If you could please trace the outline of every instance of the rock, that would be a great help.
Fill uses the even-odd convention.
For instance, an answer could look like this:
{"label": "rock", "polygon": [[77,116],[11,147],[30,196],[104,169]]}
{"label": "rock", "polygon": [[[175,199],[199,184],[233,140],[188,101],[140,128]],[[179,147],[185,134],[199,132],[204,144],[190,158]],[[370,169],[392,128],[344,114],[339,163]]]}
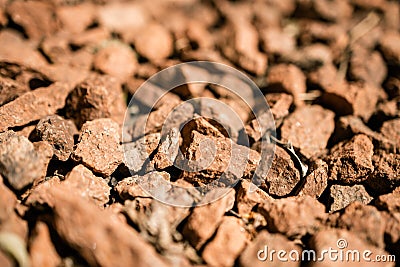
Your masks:
{"label": "rock", "polygon": [[368,194],[363,185],[343,186],[345,185],[332,185],[330,188],[330,194],[331,202],[329,211],[331,212],[340,210],[346,207],[352,203],[356,201],[366,205],[374,199]]}
{"label": "rock", "polygon": [[74,120],[79,129],[86,121],[102,118],[111,118],[119,124],[123,123],[126,105],[125,105],[120,85],[118,81],[114,78],[109,76],[94,74],[89,77],[84,81],[77,85],[69,95],[65,103],[66,105],[66,117]]}
{"label": "rock", "polygon": [[22,67],[32,68],[36,68],[47,64],[46,59],[42,56],[40,52],[33,48],[30,43],[24,40],[23,36],[14,31],[6,29],[3,29],[0,34],[0,45],[2,48],[0,52],[0,61],[19,65]]}
{"label": "rock", "polygon": [[195,131],[203,135],[208,136],[219,138],[229,137],[228,133],[223,128],[218,125],[212,124],[210,121],[203,117],[196,116],[196,117],[187,123],[186,122],[185,126],[181,129],[182,135],[184,138],[184,145],[189,145],[185,142],[192,141],[189,135],[191,135],[193,131]]}
{"label": "rock", "polygon": [[67,64],[71,55],[71,52],[69,47],[68,38],[65,34],[61,33],[50,37],[45,38],[41,44],[41,49],[51,63],[58,64]]}
{"label": "rock", "polygon": [[29,89],[23,86],[11,79],[3,77],[0,77],[0,106],[1,106],[8,103],[12,101],[29,90]]}
{"label": "rock", "polygon": [[[372,245],[384,249],[384,241],[385,221],[381,214],[375,207],[371,206],[365,205],[359,202],[354,202],[345,208],[343,214],[338,218],[337,223],[337,227],[342,228],[348,230],[357,235],[357,237]],[[353,222],[357,221],[357,223]]]}
{"label": "rock", "polygon": [[326,188],[328,184],[328,167],[325,162],[321,160],[316,160],[311,166],[309,174],[305,178],[304,184],[297,195],[302,196],[307,195],[318,199],[322,194]]}
{"label": "rock", "polygon": [[261,203],[266,200],[271,200],[273,199],[262,190],[252,183],[248,181],[243,179],[240,184],[237,190],[236,198],[236,202],[235,202],[237,210],[240,215],[245,216],[249,214],[253,209],[257,205]]}
{"label": "rock", "polygon": [[61,263],[61,259],[53,245],[52,242],[49,230],[46,224],[40,221],[39,221],[34,228],[30,243],[30,251],[31,267],[39,267],[43,266],[52,267],[58,267]]}
{"label": "rock", "polygon": [[149,19],[149,15],[147,11],[143,7],[143,6],[137,3],[131,3],[128,2],[124,3],[112,3],[105,5],[98,9],[98,14],[97,14],[100,25],[102,25],[110,31],[115,31],[120,33],[124,33],[126,31],[134,31],[147,24]]}
{"label": "rock", "polygon": [[[173,127],[174,122],[179,122],[179,124],[175,127],[179,127],[181,122],[181,118],[191,117],[193,113],[192,109],[190,104],[184,106],[189,109],[184,111],[188,113],[182,113],[181,111],[177,111],[177,113],[174,113],[174,109],[182,102],[176,95],[170,94],[166,94],[154,107],[155,110],[150,113],[150,114],[143,117],[146,121],[144,121],[145,125],[145,129],[144,134],[159,132],[162,128],[166,122],[166,119],[170,116],[172,120],[169,125],[169,126]],[[140,125],[139,127],[143,126],[137,122],[135,123]],[[142,132],[143,130],[139,128]]]}
{"label": "rock", "polygon": [[[393,94],[395,98],[389,101],[385,101],[379,104],[378,104],[376,112],[377,115],[383,117],[382,121],[383,120],[391,120],[400,117],[400,111],[398,108],[398,106],[400,102],[400,79],[396,81],[395,79],[390,79],[390,77],[388,83],[387,81],[387,86],[386,90],[390,90],[388,95]],[[398,83],[398,86],[395,84]]]}
{"label": "rock", "polygon": [[[19,236],[22,240],[26,240],[28,235],[28,227],[27,222],[22,220],[15,211],[17,204],[17,199],[13,192],[4,185],[2,176],[0,174],[0,232],[7,232],[15,234]],[[0,248],[0,252],[2,251]]]}
{"label": "rock", "polygon": [[288,62],[288,63],[296,65],[302,69],[311,70],[319,66],[328,64],[332,64],[333,59],[332,53],[332,49],[326,45],[319,43],[315,43],[308,45],[304,46],[297,50],[295,50],[291,53],[283,56],[282,58],[284,62]]}
{"label": "rock", "polygon": [[374,170],[369,176],[366,182],[367,185],[371,188],[378,194],[383,194],[388,193],[398,186],[400,186],[400,156],[399,154],[380,152],[372,157],[372,161],[374,166]]}
{"label": "rock", "polygon": [[109,31],[103,27],[97,27],[92,29],[88,29],[85,31],[71,36],[70,43],[75,46],[79,47],[92,46],[97,46],[104,42],[107,42],[111,37],[111,35]]}
{"label": "rock", "polygon": [[68,187],[72,189],[83,197],[92,201],[99,206],[102,207],[109,202],[110,188],[105,180],[101,178],[96,176],[88,169],[82,165],[77,165],[79,166],[74,167],[71,172],[66,175],[64,183],[68,184]]}
{"label": "rock", "polygon": [[[173,191],[173,187],[170,180],[170,174],[166,172],[151,171],[143,175],[136,175],[132,177],[135,182],[139,184],[140,188],[147,194],[158,200],[166,203],[170,203],[170,198],[175,196]],[[132,192],[130,189],[128,192]]]}
{"label": "rock", "polygon": [[344,140],[349,139],[355,135],[359,134],[363,134],[368,136],[372,140],[374,144],[377,148],[389,151],[396,151],[396,143],[392,140],[377,132],[372,131],[371,129],[364,124],[360,118],[353,116],[340,117],[336,125],[335,133],[332,137],[332,142],[336,143]]}
{"label": "rock", "polygon": [[165,59],[172,54],[174,48],[172,35],[161,24],[157,24],[153,23],[146,26],[140,29],[138,33],[136,38],[134,38],[134,42],[135,48],[140,55],[155,63]]}
{"label": "rock", "polygon": [[260,37],[262,41],[262,46],[264,50],[268,53],[274,53],[272,54],[282,55],[287,54],[294,50],[296,46],[296,41],[293,35],[289,34],[278,28],[272,27],[264,30],[260,33]]}
{"label": "rock", "polygon": [[281,124],[283,119],[288,115],[289,115],[290,109],[293,103],[293,96],[288,94],[282,93],[270,93],[265,95],[268,104],[271,110],[271,112],[274,118],[276,126],[277,128]]}
{"label": "rock", "polygon": [[317,69],[313,70],[308,73],[308,78],[310,82],[311,83],[316,85],[320,87],[325,91],[335,86],[343,86],[343,80],[338,79],[338,71],[335,65],[333,64],[324,64]]}
{"label": "rock", "polygon": [[109,119],[97,119],[85,123],[82,127],[77,146],[71,156],[73,160],[80,162],[94,171],[103,175],[107,176],[111,175],[122,161],[123,155],[122,147],[120,145],[120,129],[117,123]]}
{"label": "rock", "polygon": [[294,65],[288,64],[277,64],[279,65],[272,66],[269,70],[267,81],[269,90],[276,91],[282,91],[293,95],[295,105],[298,106],[304,105],[299,95],[306,93],[306,77],[300,69]]}
{"label": "rock", "polygon": [[[311,249],[315,250],[315,255],[321,255],[322,251],[326,251],[330,248],[340,251],[343,251],[343,255],[348,255],[350,261],[329,261],[327,257],[322,261],[311,260],[310,266],[316,267],[329,266],[366,266],[366,261],[363,257],[363,251],[371,251],[370,256],[366,255],[368,259],[372,260],[377,255],[388,256],[388,254],[382,249],[377,248],[365,242],[356,235],[349,231],[340,229],[326,229],[319,232],[312,237],[309,243]],[[373,262],[370,266],[394,266],[393,262]],[[357,254],[352,253],[352,251],[358,251],[360,260],[357,260]]]}
{"label": "rock", "polygon": [[36,151],[34,145],[25,137],[19,136],[11,131],[0,133],[0,172],[11,186],[16,190],[21,190],[30,184],[36,179],[43,178],[46,174],[47,168],[46,159],[45,161],[46,155],[43,156]]}
{"label": "rock", "polygon": [[338,22],[347,20],[348,19],[352,16],[353,11],[353,7],[348,2],[344,2],[336,0],[337,1],[321,1],[313,3],[313,7],[319,16],[324,19],[330,21],[334,21]]}
{"label": "rock", "polygon": [[[241,113],[247,113],[246,108],[241,107],[238,103],[242,103],[242,99],[236,96],[232,103],[237,103],[236,106],[232,106],[230,101],[226,101],[221,98],[221,102],[207,98],[200,98],[197,102],[200,106],[198,113],[202,116],[206,118],[210,118],[209,122],[213,122],[214,127],[217,127],[225,136],[230,138],[237,143],[239,134],[243,127],[243,121],[247,121],[241,117]],[[237,111],[240,110],[240,112]]]}
{"label": "rock", "polygon": [[259,40],[257,31],[249,21],[243,19],[243,15],[239,13],[245,13],[237,10],[231,12],[224,8],[224,12],[229,11],[228,18],[229,21],[227,25],[224,29],[222,42],[221,45],[222,51],[225,56],[245,70],[257,75],[261,75],[265,73],[267,69],[268,61],[267,56],[259,51]]}
{"label": "rock", "polygon": [[[40,67],[40,72],[51,81],[54,81],[68,84],[70,87],[68,92],[71,92],[76,85],[80,83],[84,80],[89,76],[89,71],[81,68],[77,68],[69,65],[70,64],[65,64],[58,63],[56,64],[52,64]],[[74,59],[74,57],[80,57],[79,60],[85,61],[82,55],[72,54],[74,55],[70,57],[66,60],[69,60],[69,63],[73,62],[78,64],[80,62]],[[81,52],[84,53],[84,50]]]}
{"label": "rock", "polygon": [[[252,150],[247,147],[235,144],[230,139],[223,137],[215,137],[208,135],[204,135],[196,131],[192,131],[191,135],[185,135],[185,131],[181,133],[184,138],[182,150],[183,154],[178,155],[176,162],[178,166],[183,166],[185,171],[180,175],[188,181],[198,183],[209,183],[218,178],[222,175],[222,184],[230,184],[242,177],[250,177],[257,167],[260,160],[260,156],[257,151]],[[185,137],[190,137],[190,141],[186,141]],[[214,133],[223,135],[219,131]],[[207,131],[211,131],[212,128],[207,128]]]}
{"label": "rock", "polygon": [[[264,112],[256,118],[250,121],[244,128],[247,136],[249,139],[249,143],[253,145],[258,144],[262,137],[264,137],[265,133],[269,130],[271,130],[275,128],[275,124],[274,120],[269,112]],[[255,149],[259,151],[261,150]]]}
{"label": "rock", "polygon": [[[250,137],[250,142],[256,142],[260,140],[262,133],[265,133],[268,129],[272,129],[277,128],[281,125],[284,118],[289,114],[289,110],[292,105],[293,101],[293,96],[283,93],[270,93],[265,96],[271,111],[260,114],[257,118],[250,121],[245,127],[246,134]],[[272,118],[270,113],[271,112],[273,117]]]}
{"label": "rock", "polygon": [[282,148],[278,146],[275,146],[275,150],[274,159],[268,173],[264,178],[265,184],[261,186],[267,193],[273,196],[285,196],[292,192],[295,187],[300,181],[301,175],[295,164],[292,160],[290,155]]}
{"label": "rock", "polygon": [[124,159],[124,164],[129,168],[130,172],[135,173],[139,172],[144,166],[148,161],[150,156],[157,148],[159,144],[160,140],[160,133],[152,133],[147,135],[133,142],[129,143],[123,143]]}
{"label": "rock", "polygon": [[94,67],[101,72],[116,77],[121,80],[124,81],[133,75],[134,72],[137,67],[137,61],[135,55],[130,47],[121,43],[115,42],[110,42],[97,52],[94,58]]}
{"label": "rock", "polygon": [[267,219],[267,229],[271,232],[275,232],[284,234],[289,238],[299,238],[307,234],[313,234],[323,227],[323,224],[327,217],[324,205],[309,196],[305,196],[301,197],[291,197],[264,202],[264,204],[259,206],[259,211]]}
{"label": "rock", "polygon": [[51,222],[54,226],[55,230],[62,240],[79,253],[89,266],[131,266],[135,265],[144,266],[169,266],[156,252],[155,249],[143,240],[136,231],[126,224],[120,221],[117,216],[110,211],[100,209],[94,204],[81,197],[64,184],[49,186],[36,191],[32,197],[35,200],[36,206],[45,205],[52,210]]}
{"label": "rock", "polygon": [[353,115],[361,117],[364,121],[368,121],[374,111],[380,97],[382,91],[373,84],[361,82],[351,83],[341,82],[339,81],[326,88],[320,99],[322,104],[335,111],[336,114],[341,116],[354,114]]}
{"label": "rock", "polygon": [[63,108],[68,94],[71,89],[67,85],[60,83],[55,83],[47,87],[39,88],[33,91],[27,92],[13,101],[6,104],[0,107],[0,132],[12,127],[21,126],[55,113],[59,109]]}
{"label": "rock", "polygon": [[15,23],[20,25],[25,31],[27,35],[31,38],[35,39],[39,39],[45,36],[49,36],[55,32],[57,27],[53,7],[50,3],[38,1],[14,1],[7,6],[7,12]]}
{"label": "rock", "polygon": [[[235,194],[234,190],[230,190],[227,194],[215,201],[205,205],[195,207],[192,212],[188,219],[186,224],[184,225],[183,234],[196,249],[198,250],[204,245],[207,240],[211,238],[223,219],[224,214],[233,207],[235,199]],[[213,194],[212,190],[209,194]]]}
{"label": "rock", "polygon": [[373,150],[373,145],[370,139],[365,135],[360,134],[355,136],[348,142],[342,142],[333,147],[330,154],[325,158],[329,168],[329,180],[336,180],[348,184],[356,183],[367,179],[369,175],[373,173],[374,169],[374,166],[372,162]]}
{"label": "rock", "polygon": [[[289,240],[284,236],[280,234],[272,234],[264,230],[262,230],[250,244],[246,248],[240,256],[239,261],[239,266],[244,267],[254,267],[271,266],[275,267],[282,266],[291,266],[295,267],[300,266],[301,258],[301,247],[297,245],[292,241]],[[276,254],[272,253],[272,251],[278,252],[282,250],[286,252],[286,254],[282,256],[288,260],[290,256],[295,258],[300,255],[300,260],[279,261]],[[296,251],[296,253],[291,251]]]}
{"label": "rock", "polygon": [[156,169],[164,169],[168,167],[173,166],[175,159],[178,153],[179,145],[179,136],[180,138],[179,132],[177,128],[173,128],[161,141],[156,153],[153,158],[154,165]]}
{"label": "rock", "polygon": [[[387,68],[384,60],[379,52],[371,52],[365,48],[361,47],[357,47],[353,49],[352,56],[350,60],[350,74],[355,80],[359,80],[375,84],[376,86],[380,86],[385,79],[387,75]],[[368,61],[368,64],[364,63]]]}
{"label": "rock", "polygon": [[146,198],[150,197],[150,195],[142,189],[142,188],[137,182],[137,180],[135,176],[131,177],[125,178],[117,184],[114,188],[114,189],[119,195],[123,200],[139,198]]}
{"label": "rock", "polygon": [[384,195],[380,195],[376,200],[375,202],[375,206],[377,206],[379,210],[380,209],[389,211],[391,213],[399,213],[400,211],[400,187],[398,187],[392,192]]}
{"label": "rock", "polygon": [[248,236],[244,227],[244,223],[240,219],[233,217],[224,217],[217,231],[215,236],[205,247],[202,254],[203,259],[211,266],[219,266],[223,267],[234,266],[235,260],[240,254],[245,247]]}
{"label": "rock", "polygon": [[285,119],[281,128],[281,135],[284,142],[289,141],[293,144],[294,147],[299,149],[300,153],[309,158],[318,154],[326,147],[329,139],[334,130],[335,125],[334,122],[334,113],[321,107],[316,105],[306,106],[296,110]]}
{"label": "rock", "polygon": [[389,214],[385,212],[382,212],[382,216],[383,216],[386,222],[385,233],[385,241],[388,247],[392,249],[391,251],[394,252],[395,256],[398,257],[399,255],[398,251],[399,251],[400,229],[400,214],[396,212],[396,213]]}
{"label": "rock", "polygon": [[399,64],[400,60],[400,45],[399,47],[400,40],[400,35],[398,32],[392,31],[385,34],[383,36],[380,40],[380,46],[384,56],[386,60],[395,64]]}
{"label": "rock", "polygon": [[39,121],[35,129],[35,133],[40,140],[46,141],[52,145],[55,157],[59,160],[64,161],[68,160],[70,155],[73,150],[74,146],[74,135],[78,133],[76,127],[72,121],[66,120],[61,117],[57,115],[52,115],[44,118]]}
{"label": "rock", "polygon": [[60,21],[64,30],[73,33],[81,33],[86,29],[93,23],[95,15],[95,10],[94,6],[90,3],[81,3],[83,4],[60,6],[58,6],[56,10],[57,17]]}
{"label": "rock", "polygon": [[380,130],[381,133],[387,138],[393,140],[396,144],[397,147],[400,148],[400,119],[393,119],[395,120],[391,120],[384,122]]}

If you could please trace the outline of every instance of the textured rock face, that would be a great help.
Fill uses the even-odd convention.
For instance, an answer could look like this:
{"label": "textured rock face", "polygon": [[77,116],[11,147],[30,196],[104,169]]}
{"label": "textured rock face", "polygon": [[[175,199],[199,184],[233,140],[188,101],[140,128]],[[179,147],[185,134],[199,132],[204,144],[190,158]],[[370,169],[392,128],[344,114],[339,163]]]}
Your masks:
{"label": "textured rock face", "polygon": [[235,199],[234,191],[230,190],[226,195],[213,203],[202,206],[196,207],[193,211],[184,227],[183,234],[187,237],[190,242],[196,249],[200,249],[209,238],[213,235],[215,231],[223,220],[223,216],[226,212],[232,208],[234,203]]}
{"label": "textured rock face", "polygon": [[284,140],[290,140],[295,148],[299,148],[300,153],[307,157],[311,157],[320,153],[327,145],[329,139],[334,129],[334,113],[314,104],[313,106],[307,106],[297,110],[290,115],[284,122],[281,128],[281,135]]}
{"label": "textured rock face", "polygon": [[250,177],[257,167],[260,160],[259,153],[244,146],[238,145],[233,142],[209,122],[202,118],[198,118],[189,123],[183,128],[182,133],[183,138],[181,150],[183,151],[176,159],[177,164],[184,167],[184,171],[181,176],[189,181],[199,183],[208,183],[219,178],[223,174],[228,183],[233,180],[243,177]]}
{"label": "textured rock face", "polygon": [[274,158],[271,168],[265,178],[265,182],[266,192],[271,195],[276,196],[285,196],[292,192],[294,188],[300,180],[300,173],[292,160],[290,155],[282,148],[276,147]]}
{"label": "textured rock face", "polygon": [[20,97],[13,101],[0,107],[0,132],[16,126],[21,126],[33,121],[40,119],[45,116],[54,114],[56,111],[64,106],[64,102],[71,89],[65,84],[57,83],[47,87],[39,88],[39,89],[25,93]]}
{"label": "textured rock face", "polygon": [[[289,252],[292,251],[296,251],[301,255],[301,248],[292,241],[291,241],[284,236],[280,234],[272,234],[266,231],[261,231],[257,236],[246,248],[241,255],[239,259],[239,263],[241,267],[259,266],[274,265],[277,259],[273,257],[271,259],[269,252],[273,250],[277,251],[282,250]],[[300,262],[292,261],[285,262],[285,266],[300,266]],[[265,252],[258,254],[261,249]],[[267,245],[267,251],[265,249]],[[264,257],[266,259],[263,261]]]}
{"label": "textured rock face", "polygon": [[71,121],[63,119],[62,117],[56,115],[52,115],[44,118],[40,120],[35,129],[36,130],[36,134],[40,140],[46,141],[52,145],[55,157],[62,161],[67,161],[74,147],[74,135],[78,133],[75,125]]}
{"label": "textured rock face", "polygon": [[267,225],[269,231],[281,233],[291,238],[301,237],[307,234],[315,233],[318,229],[323,228],[323,225],[326,218],[325,207],[320,203],[314,199],[308,196],[302,197],[291,197],[283,199],[279,199],[265,202],[264,204],[259,207],[261,214],[263,214],[267,221]]}
{"label": "textured rock face", "polygon": [[0,133],[0,172],[11,186],[16,190],[20,190],[32,183],[36,179],[43,178],[46,174],[47,165],[49,160],[45,153],[40,153],[36,151],[34,145],[25,137],[20,136],[11,131]]}
{"label": "textured rock face", "polygon": [[[79,252],[90,265],[115,266],[124,266],[137,264],[141,266],[153,266],[154,263],[160,266],[167,266],[156,253],[154,249],[148,244],[132,229],[127,225],[118,220],[115,215],[107,211],[102,211],[93,204],[89,203],[77,194],[73,193],[73,189],[68,185],[56,185],[34,192],[37,204],[45,204],[52,208],[55,215],[53,223],[57,232],[68,244]],[[78,230],[85,228],[84,232]],[[120,242],[114,242],[117,238]],[[96,220],[96,224],[92,223]],[[95,246],[95,253],[93,247],[93,246]]]}
{"label": "textured rock face", "polygon": [[125,105],[122,98],[120,85],[116,78],[97,74],[90,76],[82,82],[77,85],[68,96],[66,103],[66,113],[67,117],[73,119],[79,129],[86,121],[102,118],[110,118],[120,124],[122,124],[125,111]]}
{"label": "textured rock face", "polygon": [[352,203],[357,201],[367,205],[373,198],[370,196],[362,185],[345,186],[339,185],[332,185],[330,188],[330,196],[332,200],[330,207],[330,211],[335,211],[340,210],[346,207]]}
{"label": "textured rock face", "polygon": [[237,218],[229,217],[225,217],[218,228],[216,235],[213,239],[205,248],[202,254],[203,258],[209,265],[214,266],[231,266],[234,264],[235,260],[240,254],[244,248],[248,237],[244,228],[243,227],[243,221]]}
{"label": "textured rock face", "polygon": [[96,172],[106,176],[112,174],[122,161],[123,155],[122,148],[120,145],[120,128],[117,123],[109,119],[98,119],[85,123],[82,127],[77,146],[72,155],[73,159],[78,162],[82,162],[86,166]]}
{"label": "textured rock face", "polygon": [[336,180],[349,184],[366,180],[370,174],[375,170],[372,162],[373,150],[373,145],[370,139],[365,135],[357,135],[346,143],[341,143],[332,149],[331,154],[326,158],[329,169],[329,179]]}

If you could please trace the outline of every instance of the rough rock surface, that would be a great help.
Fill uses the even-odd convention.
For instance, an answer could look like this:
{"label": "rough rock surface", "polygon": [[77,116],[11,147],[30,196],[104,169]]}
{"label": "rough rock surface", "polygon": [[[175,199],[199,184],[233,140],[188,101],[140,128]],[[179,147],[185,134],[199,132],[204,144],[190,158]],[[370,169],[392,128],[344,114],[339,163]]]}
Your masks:
{"label": "rough rock surface", "polygon": [[269,86],[273,90],[281,90],[285,92],[293,95],[295,104],[300,107],[303,103],[301,100],[300,95],[306,92],[306,78],[299,68],[294,65],[279,64],[274,66],[270,68],[268,75],[267,82]]}
{"label": "rough rock surface", "polygon": [[[345,246],[344,250],[345,254],[352,250],[356,250],[361,251],[370,250],[372,253],[370,257],[372,259],[374,255],[388,255],[384,250],[375,247],[367,243],[360,238],[355,234],[350,231],[338,229],[327,229],[319,232],[312,237],[310,241],[310,247],[315,250],[317,255],[321,255],[321,252],[325,249],[334,248],[334,249],[338,248],[338,240],[346,240],[339,243],[340,247]],[[310,264],[317,267],[322,266],[360,266],[365,266],[366,262],[361,260],[359,261],[351,261],[351,263],[344,261],[340,261],[336,262],[327,260],[323,261],[314,261]],[[394,266],[394,264],[390,262],[374,262],[373,265],[380,266]]]}
{"label": "rough rock surface", "polygon": [[34,267],[46,266],[53,267],[57,266],[61,263],[61,259],[53,245],[51,239],[50,233],[48,228],[46,224],[42,222],[38,222],[35,227],[33,237],[30,243],[31,262],[31,266]]}
{"label": "rough rock surface", "polygon": [[[232,180],[238,179],[242,177],[249,177],[255,170],[260,160],[260,156],[257,151],[252,150],[247,147],[235,144],[229,139],[225,137],[214,127],[210,125],[206,128],[198,128],[201,133],[196,130],[190,131],[187,135],[183,129],[184,140],[182,145],[183,155],[179,155],[176,160],[180,164],[186,168],[182,175],[186,180],[199,183],[208,183],[218,178],[224,173],[228,183]],[[187,165],[185,160],[189,160]]]}
{"label": "rough rock surface", "polygon": [[351,186],[341,185],[332,185],[330,188],[330,195],[331,201],[330,208],[330,212],[341,210],[349,205],[354,202],[357,201],[361,203],[366,204],[370,203],[373,198],[368,194],[363,185],[355,185]]}
{"label": "rough rock surface", "polygon": [[9,128],[17,126],[21,126],[33,121],[40,119],[45,116],[54,114],[56,111],[64,106],[65,100],[70,90],[69,86],[60,83],[56,83],[47,87],[39,88],[33,91],[28,92],[11,102],[0,107],[0,131],[3,131]]}
{"label": "rough rock surface", "polygon": [[109,200],[110,189],[106,181],[102,178],[96,176],[88,169],[84,165],[79,165],[74,167],[71,172],[66,175],[64,183],[67,183],[69,187],[79,193],[83,197],[89,199],[101,207],[103,207]]}
{"label": "rough rock surface", "polygon": [[114,42],[107,45],[98,52],[94,58],[94,64],[95,68],[101,72],[118,78],[125,81],[128,77],[132,76],[136,68],[137,61],[134,53],[131,48],[125,45]]}
{"label": "rough rock surface", "polygon": [[319,198],[322,194],[328,185],[328,166],[323,160],[318,160],[312,164],[310,170],[309,174],[305,178],[304,183],[298,193],[301,197],[303,195],[307,195],[315,198]]}
{"label": "rough rock surface", "polygon": [[73,119],[79,129],[87,121],[102,118],[111,118],[120,124],[122,124],[125,111],[125,105],[122,98],[120,84],[115,78],[103,75],[92,75],[75,87],[68,97],[65,103],[66,105],[66,113],[67,117]]}
{"label": "rough rock surface", "polygon": [[[141,238],[137,232],[120,221],[110,212],[101,210],[93,204],[89,203],[77,194],[73,193],[70,187],[63,185],[56,185],[33,193],[36,194],[37,204],[48,205],[54,213],[53,222],[58,235],[62,237],[70,246],[78,251],[89,265],[116,266],[136,265],[145,266],[169,266],[156,253],[154,249]],[[117,239],[120,242],[113,242]],[[92,224],[94,220],[97,224]],[[80,229],[86,229],[82,232]]]}
{"label": "rough rock surface", "polygon": [[8,131],[0,134],[0,171],[6,181],[15,189],[20,190],[32,183],[36,179],[44,177],[46,173],[46,165],[45,156],[38,153],[35,149],[34,145],[25,137],[19,136],[12,131]]}
{"label": "rough rock surface", "polygon": [[106,176],[112,174],[122,161],[123,155],[122,148],[120,144],[120,129],[117,123],[109,119],[97,119],[86,123],[82,127],[77,146],[72,155],[72,159],[78,162],[81,162],[95,172]]}
{"label": "rough rock surface", "polygon": [[196,207],[188,218],[187,222],[184,227],[183,234],[190,242],[196,249],[200,249],[209,238],[211,238],[215,231],[221,223],[223,219],[224,214],[233,207],[235,199],[235,192],[231,189],[227,194],[218,200],[209,204],[204,205]]}
{"label": "rough rock surface", "polygon": [[290,154],[284,149],[280,147],[276,146],[275,150],[274,159],[271,167],[264,181],[266,185],[261,187],[264,188],[267,193],[273,196],[284,196],[289,194],[300,181],[301,176],[299,171],[292,160]]}
{"label": "rough rock surface", "polygon": [[248,238],[246,231],[244,228],[244,223],[240,219],[233,217],[224,217],[220,225],[217,230],[215,237],[207,244],[203,251],[202,255],[205,261],[211,266],[231,266],[234,264],[235,260],[240,254],[246,245],[246,242]]}
{"label": "rough rock surface", "polygon": [[400,155],[392,153],[381,152],[376,154],[372,157],[372,161],[374,166],[374,171],[368,178],[366,182],[368,186],[372,188],[376,192],[380,194],[388,193],[396,187],[400,185]]}
{"label": "rough rock surface", "polygon": [[326,219],[325,209],[324,205],[320,203],[316,200],[308,196],[302,197],[291,197],[282,199],[278,199],[270,201],[266,201],[263,205],[259,206],[260,213],[266,218],[268,231],[281,233],[290,238],[297,238],[305,235],[314,233],[319,229],[323,228],[323,224]]}
{"label": "rough rock surface", "polygon": [[326,159],[329,169],[329,180],[337,180],[344,183],[349,184],[366,180],[370,174],[372,174],[374,170],[374,166],[372,162],[373,150],[373,145],[370,139],[365,135],[355,135],[350,141],[340,143],[334,147],[329,155]]}
{"label": "rough rock surface", "polygon": [[311,105],[313,106],[308,106],[298,109],[285,119],[281,128],[281,135],[283,139],[292,143],[294,147],[299,149],[300,153],[307,157],[311,157],[316,155],[326,148],[329,139],[334,129],[334,113],[317,105]]}
{"label": "rough rock surface", "polygon": [[145,163],[148,162],[149,157],[157,148],[160,141],[160,133],[153,133],[145,136],[133,142],[125,143],[123,144],[124,158],[124,163],[129,169],[132,173],[136,173],[140,171]]}
{"label": "rough rock surface", "polygon": [[[280,251],[278,250],[283,250],[289,253],[290,251],[294,250],[301,254],[301,247],[295,244],[295,242],[291,241],[284,236],[278,233],[272,234],[264,230],[260,232],[257,236],[246,248],[241,255],[239,259],[239,266],[246,267],[259,267],[268,265],[269,266],[279,266],[283,265],[283,262],[279,263],[275,263],[278,261],[276,257],[270,255],[271,250]],[[293,261],[284,262],[284,266],[294,266],[292,267],[300,266],[300,262]],[[258,259],[258,254],[260,250],[264,250],[264,252],[259,255],[262,260]],[[267,246],[268,250],[269,251],[265,251],[265,246]],[[289,257],[286,254],[285,257]]]}
{"label": "rough rock surface", "polygon": [[[347,229],[358,236],[359,238],[364,240],[368,243],[380,248],[384,248],[384,241],[385,221],[383,217],[379,211],[375,207],[371,206],[364,205],[360,202],[356,202],[349,205],[344,211],[337,221],[337,226],[341,228]],[[359,223],[354,224],[355,219],[360,219]]]}
{"label": "rough rock surface", "polygon": [[40,140],[46,141],[52,145],[54,152],[56,158],[62,161],[67,161],[74,147],[74,135],[78,133],[75,125],[71,121],[63,119],[62,117],[56,115],[52,115],[44,118],[39,121],[35,129],[35,133]]}

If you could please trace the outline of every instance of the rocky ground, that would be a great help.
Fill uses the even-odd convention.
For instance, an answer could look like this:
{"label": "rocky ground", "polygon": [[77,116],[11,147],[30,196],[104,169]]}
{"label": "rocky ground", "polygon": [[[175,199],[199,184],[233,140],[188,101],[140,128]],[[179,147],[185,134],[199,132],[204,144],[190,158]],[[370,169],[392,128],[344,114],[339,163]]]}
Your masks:
{"label": "rocky ground", "polygon": [[[198,0],[156,1],[54,0],[42,1],[0,0],[0,266],[49,266],[283,266],[281,261],[264,262],[257,259],[257,252],[267,244],[269,248],[301,251],[313,248],[318,254],[329,247],[338,248],[337,239],[347,240],[347,249],[371,250],[373,255],[400,255],[400,3],[394,0],[254,0],[250,1]],[[252,174],[263,161],[259,153],[261,135],[249,109],[237,96],[219,87],[210,85],[181,86],[165,96],[150,114],[145,136],[136,140],[121,140],[125,110],[129,100],[141,84],[152,75],[169,66],[191,60],[205,60],[223,63],[243,71],[259,86],[269,103],[276,127],[278,139],[285,143],[291,141],[294,151],[277,144],[271,168],[256,191],[250,192]],[[221,175],[233,149],[249,154],[249,159],[241,181],[214,203],[192,208],[179,208],[163,204],[153,199],[136,184],[138,178],[151,182],[163,179],[194,190],[188,199],[197,198],[195,186],[207,184]],[[245,124],[245,129],[231,127],[230,135],[215,122],[193,115],[193,121],[179,133],[160,135],[161,127],[169,112],[186,100],[198,97],[215,98],[231,107]],[[198,173],[182,171],[172,165],[177,157],[170,148],[179,147],[186,158],[199,156],[198,147],[207,138],[217,142],[217,160]],[[327,262],[289,261],[284,266],[396,266],[393,262]],[[250,136],[251,148],[230,144],[240,130]],[[133,167],[125,162],[123,150],[127,147],[136,153]],[[150,158],[139,147],[144,143]],[[215,115],[223,117],[223,110],[217,110]],[[300,163],[307,167],[307,173],[303,173]]]}

